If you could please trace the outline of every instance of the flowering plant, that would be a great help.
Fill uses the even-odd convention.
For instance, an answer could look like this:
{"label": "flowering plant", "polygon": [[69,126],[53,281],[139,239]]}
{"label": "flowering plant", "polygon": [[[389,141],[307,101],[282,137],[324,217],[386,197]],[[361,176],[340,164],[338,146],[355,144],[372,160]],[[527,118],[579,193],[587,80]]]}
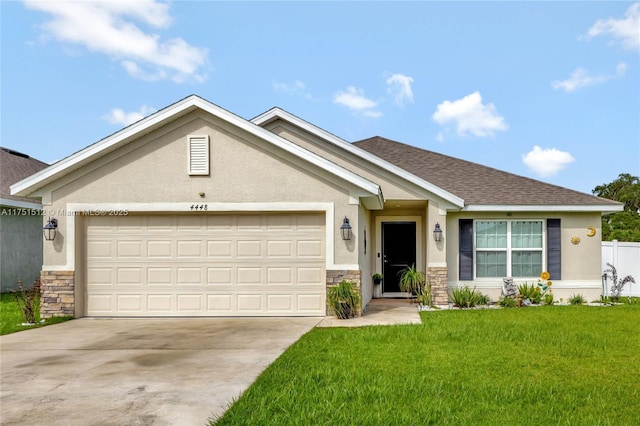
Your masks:
{"label": "flowering plant", "polygon": [[550,273],[544,270],[540,275],[537,285],[540,292],[542,301],[546,304],[549,305],[553,304],[554,300],[551,285],[552,287],[552,283],[550,280]]}

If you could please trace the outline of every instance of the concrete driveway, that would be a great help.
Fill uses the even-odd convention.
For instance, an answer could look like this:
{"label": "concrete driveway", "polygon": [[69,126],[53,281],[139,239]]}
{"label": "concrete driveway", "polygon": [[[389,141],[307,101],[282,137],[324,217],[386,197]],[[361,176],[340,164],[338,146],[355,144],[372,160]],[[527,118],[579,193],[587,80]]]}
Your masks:
{"label": "concrete driveway", "polygon": [[204,425],[212,414],[221,414],[282,352],[319,322],[321,318],[232,318],[172,319],[79,319],[57,325],[1,336],[0,424],[8,425]]}

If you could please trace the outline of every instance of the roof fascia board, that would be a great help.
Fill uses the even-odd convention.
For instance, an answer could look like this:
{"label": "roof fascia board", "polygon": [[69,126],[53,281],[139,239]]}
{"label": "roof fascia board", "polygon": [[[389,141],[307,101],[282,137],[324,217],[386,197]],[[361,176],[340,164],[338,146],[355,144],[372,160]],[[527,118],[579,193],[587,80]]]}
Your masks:
{"label": "roof fascia board", "polygon": [[414,175],[399,167],[363,150],[344,140],[334,135],[279,108],[275,107],[256,117],[251,120],[254,124],[261,126],[279,118],[291,123],[314,135],[327,141],[352,154],[370,162],[406,180],[460,208],[464,207],[464,200],[461,198],[425,180]]}
{"label": "roof fascia board", "polygon": [[42,186],[50,180],[58,179],[60,174],[84,161],[93,158],[108,149],[116,146],[120,143],[151,129],[155,126],[172,117],[193,109],[199,108],[252,134],[257,136],[282,149],[295,155],[300,158],[317,166],[375,196],[379,196],[381,191],[378,185],[287,140],[195,95],[190,96],[179,101],[148,117],[137,122],[114,134],[74,154],[35,174],[16,183],[11,186],[12,195],[26,195],[37,189],[37,184]]}
{"label": "roof fascia board", "polygon": [[611,213],[623,211],[625,207],[621,204],[619,205],[534,205],[469,205],[463,208],[461,211],[472,212],[592,212]]}
{"label": "roof fascia board", "polygon": [[0,205],[8,207],[27,209],[42,210],[42,204],[35,202],[31,202],[21,201],[4,198],[0,198]]}
{"label": "roof fascia board", "polygon": [[12,195],[18,195],[27,196],[26,192],[32,187],[42,183],[46,184],[49,180],[66,171],[74,166],[79,165],[84,161],[90,159],[108,149],[115,146],[131,137],[136,135],[143,131],[148,130],[171,116],[178,114],[192,107],[192,95],[155,113],[87,147],[28,177],[10,186]]}

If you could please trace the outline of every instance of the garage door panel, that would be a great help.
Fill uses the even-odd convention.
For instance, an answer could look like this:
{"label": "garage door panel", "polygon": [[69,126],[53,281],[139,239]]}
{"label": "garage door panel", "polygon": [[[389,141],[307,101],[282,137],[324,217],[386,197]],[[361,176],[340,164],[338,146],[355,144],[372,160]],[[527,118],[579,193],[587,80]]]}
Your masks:
{"label": "garage door panel", "polygon": [[284,312],[282,313],[291,312],[294,308],[294,300],[293,295],[289,294],[267,294],[267,310],[271,312]]}
{"label": "garage door panel", "polygon": [[297,241],[297,257],[314,258],[321,259],[323,256],[323,246],[322,241],[314,240],[304,240],[300,241]]}
{"label": "garage door panel", "polygon": [[292,271],[290,267],[271,267],[267,269],[267,284],[270,285],[278,284],[279,285],[292,285],[293,283],[292,281],[293,275]]}
{"label": "garage door panel", "polygon": [[177,294],[177,312],[199,312],[203,311],[204,305],[203,300],[204,298],[202,294]]}
{"label": "garage door panel", "polygon": [[202,244],[202,240],[188,240],[184,241],[177,241],[177,258],[187,257],[191,257],[200,259],[203,255]]}
{"label": "garage door panel", "polygon": [[263,272],[262,268],[258,267],[236,267],[237,279],[236,284],[239,286],[248,284],[251,285],[260,285],[263,281]]}
{"label": "garage door panel", "polygon": [[237,241],[237,257],[249,257],[258,258],[262,257],[262,241],[258,240],[249,240],[245,241]]}
{"label": "garage door panel", "polygon": [[170,294],[147,294],[147,311],[150,313],[170,313],[175,310],[173,302],[174,296]]}
{"label": "garage door panel", "polygon": [[297,307],[299,312],[316,312],[319,310],[324,310],[324,299],[322,294],[318,293],[319,294],[297,294]]}
{"label": "garage door panel", "polygon": [[173,249],[173,245],[172,241],[168,240],[151,240],[147,242],[147,257],[152,258],[157,258],[161,257],[166,258],[170,258],[175,257]]}
{"label": "garage door panel", "polygon": [[263,294],[237,294],[237,308],[239,312],[244,312],[245,314],[249,312],[254,313],[261,312],[263,304]]}
{"label": "garage door panel", "polygon": [[143,254],[142,241],[118,241],[116,245],[117,249],[117,257],[129,257],[142,258]]}
{"label": "garage door panel", "polygon": [[192,216],[144,215],[115,218],[91,217],[87,218],[87,314],[108,316],[243,315],[324,315],[325,286],[324,281],[324,214],[199,214]]}
{"label": "garage door panel", "polygon": [[323,277],[323,269],[319,267],[297,267],[297,278],[296,282],[300,284],[314,284],[322,281]]}
{"label": "garage door panel", "polygon": [[286,240],[288,241],[276,241],[270,240],[272,241],[267,241],[267,256],[271,258],[276,257],[282,258],[283,257],[291,257],[293,253],[292,246],[292,241]]}
{"label": "garage door panel", "polygon": [[117,285],[142,285],[146,282],[142,280],[142,268],[138,267],[125,267],[117,269]]}
{"label": "garage door panel", "polygon": [[110,294],[102,295],[104,294],[89,294],[87,300],[87,305],[88,312],[93,312],[96,314],[112,314],[114,311],[114,307],[115,307],[113,302],[114,296]]}
{"label": "garage door panel", "polygon": [[207,281],[208,284],[232,284],[232,278],[233,268],[229,267],[216,267],[214,268],[208,268],[207,273],[208,278]]}
{"label": "garage door panel", "polygon": [[212,313],[224,314],[228,315],[232,314],[235,310],[235,297],[231,294],[216,294],[214,295],[208,295],[207,304],[207,312]]}
{"label": "garage door panel", "polygon": [[113,281],[112,278],[112,267],[100,268],[96,267],[88,269],[87,278],[90,285],[97,286],[102,286],[106,285],[111,286]]}
{"label": "garage door panel", "polygon": [[167,267],[147,267],[147,282],[150,286],[153,285],[171,285],[175,280],[173,272],[173,268]]}
{"label": "garage door panel", "polygon": [[202,284],[202,272],[201,268],[177,267],[177,285],[192,284]]}
{"label": "garage door panel", "polygon": [[117,311],[121,312],[125,312],[135,314],[139,314],[144,312],[143,308],[144,304],[144,295],[140,293],[136,294],[118,294],[116,297],[116,307]]}
{"label": "garage door panel", "polygon": [[213,241],[209,240],[207,243],[207,253],[208,257],[213,258],[232,258],[232,249],[233,245],[232,241],[228,240]]}

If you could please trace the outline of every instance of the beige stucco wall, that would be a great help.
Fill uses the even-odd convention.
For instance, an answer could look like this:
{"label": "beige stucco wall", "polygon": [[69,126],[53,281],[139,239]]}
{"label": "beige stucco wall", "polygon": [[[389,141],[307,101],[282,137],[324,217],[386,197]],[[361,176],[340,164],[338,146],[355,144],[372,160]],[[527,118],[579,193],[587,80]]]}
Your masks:
{"label": "beige stucco wall", "polygon": [[[358,204],[350,204],[350,194],[358,189],[312,164],[307,163],[292,155],[201,111],[197,111],[179,119],[114,151],[45,188],[45,199],[50,197],[52,203],[45,208],[59,218],[58,236],[54,242],[44,246],[44,266],[66,265],[68,238],[82,241],[82,219],[75,217],[75,237],[67,225],[68,203],[121,203],[124,210],[127,203],[241,203],[245,202],[262,203],[334,203],[335,264],[358,264],[358,255],[355,245],[349,248],[339,237],[338,227],[345,215],[351,219],[355,230],[358,226]],[[210,176],[189,176],[187,169],[187,135],[206,135],[210,136]],[[80,270],[82,265],[76,265],[76,270]],[[81,259],[76,250],[76,258]]]}
{"label": "beige stucco wall", "polygon": [[[600,293],[601,261],[601,222],[599,213],[521,213],[517,212],[509,213],[453,213],[447,216],[447,229],[444,234],[448,242],[447,247],[447,260],[449,267],[449,288],[462,284],[476,287],[496,300],[500,294],[501,279],[479,279],[472,281],[458,282],[458,244],[459,236],[458,219],[469,218],[480,220],[484,219],[501,220],[522,220],[556,218],[561,220],[562,280],[557,280],[552,276],[554,295],[558,298],[580,293],[591,299],[598,297]],[[587,237],[588,227],[596,227],[596,235],[592,237]],[[575,236],[580,238],[580,244],[574,244],[570,241]],[[532,280],[516,279],[517,282],[527,281],[532,284]]]}
{"label": "beige stucco wall", "polygon": [[353,157],[340,148],[336,147],[301,129],[294,128],[293,125],[277,120],[266,125],[265,127],[274,133],[330,160],[362,176],[379,184],[382,189],[385,199],[390,200],[394,199],[401,200],[420,200],[424,199],[424,190],[420,190],[413,185],[407,182],[401,183],[397,176],[385,171],[376,166],[371,166],[365,160],[359,159],[355,162]]}

